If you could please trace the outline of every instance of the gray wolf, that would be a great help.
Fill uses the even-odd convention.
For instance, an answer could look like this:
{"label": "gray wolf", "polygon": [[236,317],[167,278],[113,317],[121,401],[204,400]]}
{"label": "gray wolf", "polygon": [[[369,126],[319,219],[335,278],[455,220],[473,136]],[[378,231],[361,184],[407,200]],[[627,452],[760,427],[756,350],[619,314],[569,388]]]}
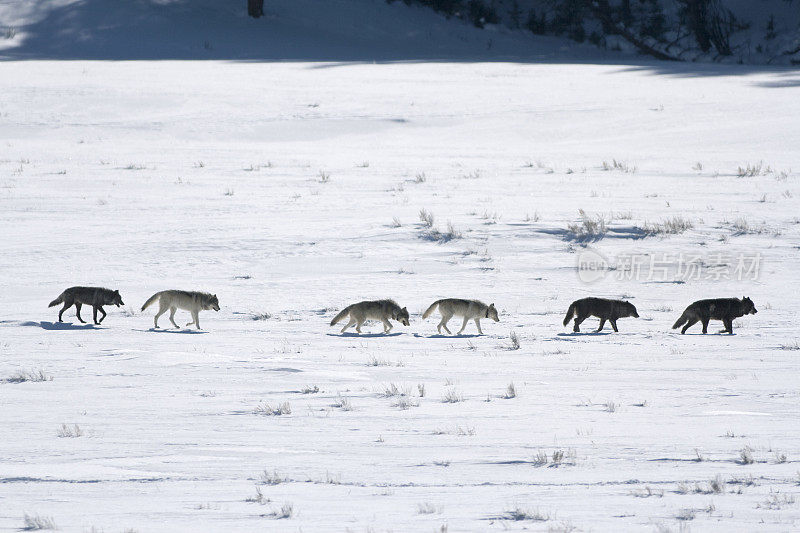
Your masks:
{"label": "gray wolf", "polygon": [[614,332],[618,332],[616,321],[620,318],[629,317],[640,318],[634,305],[625,301],[590,297],[574,301],[569,307],[563,322],[564,327],[568,324],[572,317],[575,316],[573,331],[580,332],[579,326],[584,320],[590,316],[594,316],[600,319],[600,323],[597,332],[603,331],[606,320],[610,322]]}
{"label": "gray wolf", "polygon": [[[95,324],[100,324],[107,314],[102,307],[104,305],[115,305],[118,307],[124,304],[118,290],[114,290],[98,287],[69,287],[50,303],[48,307],[53,307],[63,302],[64,306],[59,313],[58,321],[62,322],[62,313],[75,304],[77,317],[81,323],[85,323],[80,314],[81,306],[85,304],[93,306],[93,319]],[[98,311],[102,313],[102,317],[98,320],[97,315]]]}
{"label": "gray wolf", "polygon": [[157,293],[150,297],[142,307],[142,311],[157,301],[159,302],[159,310],[154,318],[154,328],[159,328],[157,322],[159,317],[170,309],[169,319],[175,328],[180,328],[174,321],[174,316],[177,309],[189,310],[194,320],[186,325],[196,325],[197,329],[201,329],[199,322],[199,312],[202,310],[210,310],[219,311],[220,309],[217,296],[208,293],[191,291],[173,290],[165,290]]}
{"label": "gray wolf", "polygon": [[423,314],[421,318],[426,319],[438,308],[442,318],[440,322],[437,326],[437,331],[441,334],[442,327],[448,334],[452,334],[447,325],[448,321],[454,316],[459,316],[463,317],[463,323],[461,329],[456,333],[459,335],[463,332],[467,325],[469,320],[474,320],[478,330],[479,334],[483,334],[480,324],[480,319],[485,318],[490,318],[496,322],[499,322],[498,313],[493,303],[487,306],[486,304],[477,300],[453,299],[443,299],[435,301]]}
{"label": "gray wolf", "polygon": [[735,298],[709,299],[696,301],[688,306],[683,313],[671,328],[675,329],[685,324],[680,334],[685,334],[686,330],[698,322],[702,322],[702,333],[706,335],[709,320],[722,320],[725,327],[723,331],[732,334],[732,319],[749,314],[758,313],[751,299],[745,296],[741,299]]}
{"label": "gray wolf", "polygon": [[382,322],[384,327],[384,333],[388,333],[393,327],[389,320],[390,319],[397,321],[409,327],[409,313],[405,307],[401,308],[397,303],[392,300],[378,300],[374,301],[364,301],[353,304],[345,308],[334,317],[329,325],[333,326],[349,315],[349,322],[341,329],[342,334],[351,326],[356,325],[356,331],[361,334],[361,327],[366,320],[377,320]]}

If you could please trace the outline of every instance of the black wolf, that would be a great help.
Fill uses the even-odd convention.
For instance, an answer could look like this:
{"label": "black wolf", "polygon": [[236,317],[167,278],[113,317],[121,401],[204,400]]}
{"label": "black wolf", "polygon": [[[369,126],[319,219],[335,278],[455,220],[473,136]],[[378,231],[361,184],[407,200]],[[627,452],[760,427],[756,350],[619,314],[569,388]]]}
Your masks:
{"label": "black wolf", "polygon": [[[81,323],[85,323],[80,314],[82,304],[93,306],[93,319],[95,324],[100,324],[106,316],[106,312],[102,308],[103,305],[114,305],[119,306],[124,305],[118,290],[114,290],[98,287],[70,287],[63,292],[58,297],[49,304],[50,308],[63,302],[64,306],[59,313],[58,321],[62,322],[62,313],[75,304],[77,317]],[[97,315],[98,311],[103,314],[99,321]]]}
{"label": "black wolf", "polygon": [[672,328],[676,329],[685,324],[680,333],[684,335],[688,328],[700,321],[703,327],[702,333],[706,335],[709,320],[722,320],[725,327],[723,331],[732,334],[732,320],[747,314],[754,314],[758,313],[751,299],[746,296],[741,299],[735,298],[709,299],[697,301],[688,306]]}
{"label": "black wolf", "polygon": [[627,317],[639,318],[635,305],[625,301],[589,297],[577,300],[570,305],[562,325],[566,326],[574,315],[575,317],[573,332],[580,332],[579,327],[582,322],[591,315],[600,318],[600,323],[597,332],[602,330],[607,320],[611,323],[614,332],[618,332],[616,321],[620,318]]}

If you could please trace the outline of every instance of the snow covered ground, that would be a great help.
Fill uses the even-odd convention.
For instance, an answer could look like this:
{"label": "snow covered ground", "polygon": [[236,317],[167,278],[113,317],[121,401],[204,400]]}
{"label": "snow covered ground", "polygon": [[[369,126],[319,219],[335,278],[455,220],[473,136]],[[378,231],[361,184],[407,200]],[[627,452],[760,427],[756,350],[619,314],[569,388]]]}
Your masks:
{"label": "snow covered ground", "polygon": [[[63,531],[377,531],[612,530],[789,531],[800,526],[800,439],[797,262],[800,238],[800,79],[795,71],[727,66],[582,64],[574,59],[563,64],[450,62],[365,64],[334,62],[6,61],[0,67],[0,317],[0,531],[12,531],[50,519]],[[154,310],[138,311],[150,294],[171,287],[217,293],[223,310],[201,313],[202,330],[151,330]],[[669,328],[686,305],[701,297],[753,297],[759,314],[735,321],[735,335],[699,334],[699,325],[683,337]],[[355,300],[392,297],[412,312],[411,326],[343,336],[327,324],[339,309]],[[498,305],[501,323],[483,321],[484,336],[435,336],[437,319],[419,316],[435,298],[478,298]],[[619,320],[620,333],[574,334],[560,323],[571,300],[590,295],[628,298],[642,317]],[[120,290],[125,302],[98,327],[80,325],[70,309],[62,326],[47,304],[69,285],[103,285]],[[593,283],[580,280],[577,264],[599,256],[612,267]],[[603,218],[606,234],[586,237],[568,231],[582,225],[581,208],[590,222]],[[440,238],[419,222],[421,209],[433,214]],[[664,234],[664,222],[692,227],[682,233]],[[262,414],[287,402],[292,413],[275,416]]]}
{"label": "snow covered ground", "polygon": [[[0,529],[20,528],[25,514],[49,517],[64,531],[188,531],[207,530],[402,531],[578,528],[582,530],[638,530],[687,523],[702,530],[787,530],[797,526],[800,440],[797,337],[798,174],[798,89],[774,87],[785,78],[772,73],[740,75],[735,68],[711,76],[671,76],[623,67],[502,64],[312,64],[14,62],[1,65],[2,122],[0,283],[6,298],[0,314],[0,379],[40,369],[53,381],[1,384]],[[674,264],[681,254],[703,256],[701,280],[645,268],[632,277],[620,269],[589,285],[577,279],[576,261],[586,249],[566,232],[581,210],[613,219],[606,236],[587,245],[613,262],[638,253]],[[205,332],[152,330],[152,312],[137,311],[148,296],[167,287],[217,292],[224,309],[200,315]],[[736,321],[736,335],[678,335],[669,328],[685,306],[698,297],[752,296],[760,313]],[[393,297],[413,312],[411,327],[396,326],[392,335],[341,336],[327,323],[339,308],[359,299]],[[434,298],[475,297],[498,304],[501,323],[484,323],[485,336],[456,338],[434,336],[436,320],[418,316]],[[112,311],[100,327],[56,324],[57,310],[45,308],[67,285],[98,284],[120,289],[126,306]],[[560,323],[571,300],[588,295],[631,298],[643,318],[620,320],[620,334],[574,335]],[[679,215],[695,225],[683,234],[642,238],[637,228]],[[428,240],[418,218],[420,208],[432,212],[440,232],[451,222],[462,238],[441,243]],[[758,275],[735,279],[737,259],[757,257]],[[253,413],[260,405],[289,402],[291,414],[269,417]],[[737,168],[764,161],[759,176],[737,177]],[[507,520],[516,508],[547,521]],[[78,438],[58,437],[63,423],[84,433]],[[291,503],[292,518],[272,517]],[[738,464],[749,446],[754,464]],[[264,470],[281,483],[262,484]],[[265,504],[248,502],[259,488]],[[443,403],[451,390],[464,401]],[[517,397],[502,398],[513,381]],[[511,351],[510,331],[522,345]]]}

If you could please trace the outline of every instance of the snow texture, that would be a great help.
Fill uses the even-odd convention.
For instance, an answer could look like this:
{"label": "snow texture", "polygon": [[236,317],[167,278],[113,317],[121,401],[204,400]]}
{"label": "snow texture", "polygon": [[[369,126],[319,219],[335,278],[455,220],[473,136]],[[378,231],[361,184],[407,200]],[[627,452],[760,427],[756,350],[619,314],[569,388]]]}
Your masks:
{"label": "snow texture", "polygon": [[[0,287],[4,295],[0,323],[0,531],[56,526],[62,531],[500,531],[509,530],[656,531],[788,531],[800,525],[798,466],[800,447],[797,317],[800,178],[800,80],[796,71],[723,65],[603,64],[592,57],[512,62],[471,60],[472,47],[448,61],[378,63],[301,61],[52,61],[46,57],[87,58],[78,42],[61,52],[36,44],[37,61],[0,62]],[[152,329],[153,309],[138,311],[150,294],[173,287],[217,293],[222,310],[201,312],[202,329]],[[734,335],[721,335],[718,321],[702,336],[697,325],[683,336],[670,328],[687,304],[699,298],[751,296],[759,312],[734,321]],[[70,309],[61,325],[47,304],[67,287],[81,284],[119,288],[125,303],[98,326],[79,324]],[[364,335],[340,335],[328,322],[343,307],[361,299],[393,298],[411,311],[411,325],[384,335],[380,323],[367,324]],[[478,298],[499,308],[500,323],[483,320],[483,337],[470,324],[462,337],[436,335],[437,314],[423,322],[420,312],[442,297]],[[641,318],[619,320],[620,333],[591,333],[597,319],[588,319],[580,335],[560,324],[571,301],[585,296],[624,297],[636,305]],[[399,4],[374,6],[376,34],[381,20],[408,17],[425,32],[448,31],[433,41],[453,54],[466,27]],[[530,39],[530,57],[555,53],[557,40]],[[366,40],[331,49],[330,59],[354,59]],[[111,44],[97,56],[123,58],[129,49]],[[274,15],[289,21],[289,3],[268,3]],[[4,3],[5,15],[23,18],[22,3]],[[421,208],[434,215],[432,229],[419,222]],[[138,59],[152,59],[144,34]],[[577,271],[590,260],[602,270]],[[182,57],[178,44],[166,56]]]}

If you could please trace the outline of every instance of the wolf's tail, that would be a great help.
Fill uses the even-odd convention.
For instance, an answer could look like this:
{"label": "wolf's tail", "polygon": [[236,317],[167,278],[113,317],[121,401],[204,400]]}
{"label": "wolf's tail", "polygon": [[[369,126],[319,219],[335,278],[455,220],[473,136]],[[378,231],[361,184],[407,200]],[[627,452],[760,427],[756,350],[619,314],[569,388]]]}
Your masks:
{"label": "wolf's tail", "polygon": [[442,300],[438,300],[434,302],[433,302],[429,308],[423,313],[422,317],[423,319],[427,319],[435,310],[438,306]]}
{"label": "wolf's tail", "polygon": [[574,301],[569,307],[563,322],[563,326],[568,326],[567,325],[575,313],[576,307],[576,305]]}
{"label": "wolf's tail", "polygon": [[674,324],[671,329],[676,329],[683,325],[689,321],[689,313],[687,308],[679,318]]}
{"label": "wolf's tail", "polygon": [[158,292],[150,297],[144,304],[141,309],[143,311],[157,300],[158,300],[162,292]]}
{"label": "wolf's tail", "polygon": [[56,306],[64,302],[64,293],[61,293],[58,297],[49,304],[48,307],[51,307]]}
{"label": "wolf's tail", "polygon": [[331,327],[340,321],[349,314],[350,310],[350,306],[348,306],[341,311],[334,317],[330,323]]}

